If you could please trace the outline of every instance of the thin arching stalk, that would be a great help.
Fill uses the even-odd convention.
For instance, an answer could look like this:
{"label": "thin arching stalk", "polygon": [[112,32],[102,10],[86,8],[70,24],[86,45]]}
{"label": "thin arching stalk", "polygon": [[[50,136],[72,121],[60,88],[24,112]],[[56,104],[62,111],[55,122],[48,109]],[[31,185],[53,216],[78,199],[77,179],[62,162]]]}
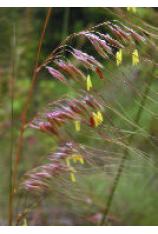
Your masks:
{"label": "thin arching stalk", "polygon": [[63,10],[66,12],[64,12],[63,27],[63,31],[62,38],[64,41],[64,37],[65,39],[68,33],[68,26],[69,22],[70,8],[68,7]]}
{"label": "thin arching stalk", "polygon": [[[125,162],[128,157],[130,151],[128,147],[126,147],[124,151],[119,165],[118,168],[116,175],[114,179],[114,181],[112,185],[110,193],[107,200],[106,207],[104,210],[103,216],[101,220],[100,225],[105,225],[103,224],[109,220],[107,220],[109,212],[111,208],[112,203],[115,193],[116,190],[120,180],[123,170],[124,170]],[[144,107],[146,103],[147,98],[150,91],[151,86],[154,79],[154,75],[152,74],[154,70],[154,67],[151,72],[151,77],[148,81],[148,83],[144,91],[144,94],[140,102],[139,108],[134,121],[134,124],[138,125],[143,113]],[[131,144],[133,139],[135,135],[133,134],[131,135],[130,135],[128,139],[128,143],[126,144],[130,145]],[[136,130],[136,127],[135,129],[132,130]]]}
{"label": "thin arching stalk", "polygon": [[[17,172],[21,155],[23,146],[24,139],[23,134],[24,136],[25,126],[27,122],[27,115],[28,111],[31,101],[33,93],[34,88],[38,77],[38,73],[37,69],[39,65],[39,61],[40,55],[41,50],[45,35],[47,26],[51,15],[51,8],[48,8],[46,18],[45,18],[42,30],[41,36],[39,42],[36,56],[34,69],[33,72],[32,81],[27,97],[25,105],[23,111],[21,115],[21,125],[19,137],[17,145],[16,153],[15,157],[15,161],[13,169],[13,181],[11,198],[10,199],[12,200],[11,209],[13,210],[13,202],[14,194],[16,187],[16,182]],[[12,219],[10,216],[10,225],[12,225]],[[11,212],[13,216],[13,211]]]}
{"label": "thin arching stalk", "polygon": [[11,44],[12,55],[11,70],[11,75],[10,88],[11,106],[11,116],[10,120],[11,124],[10,133],[10,152],[9,163],[10,167],[9,180],[9,191],[8,208],[8,225],[10,225],[12,224],[13,212],[13,198],[12,200],[13,186],[12,176],[13,172],[12,170],[13,164],[13,156],[14,138],[14,128],[13,130],[14,112],[13,108],[14,100],[14,92],[15,74],[15,64],[16,50],[15,52],[16,46],[16,42],[15,29],[15,25],[13,25],[13,38]]}

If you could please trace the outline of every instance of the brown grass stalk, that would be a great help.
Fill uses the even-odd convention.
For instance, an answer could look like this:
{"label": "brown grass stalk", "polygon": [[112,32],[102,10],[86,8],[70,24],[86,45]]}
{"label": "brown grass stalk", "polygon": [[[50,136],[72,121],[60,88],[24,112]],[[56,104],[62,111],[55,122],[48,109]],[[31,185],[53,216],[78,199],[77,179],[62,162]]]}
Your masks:
{"label": "brown grass stalk", "polygon": [[51,15],[52,9],[50,8],[48,8],[45,20],[44,21],[44,22],[41,34],[38,46],[37,51],[35,62],[32,79],[31,85],[29,90],[24,108],[21,115],[21,124],[19,136],[16,150],[15,161],[13,169],[13,176],[12,174],[13,179],[10,197],[9,202],[9,225],[12,225],[13,219],[13,200],[16,189],[16,182],[17,172],[21,156],[23,145],[24,139],[23,135],[24,135],[25,128],[27,121],[27,115],[28,111],[31,101],[33,94],[34,87],[38,77],[38,71],[37,69],[39,65],[39,61],[40,55],[41,50],[45,35],[47,26]]}
{"label": "brown grass stalk", "polygon": [[13,182],[12,178],[13,172],[13,156],[14,138],[14,128],[13,130],[14,112],[13,108],[14,100],[14,92],[15,74],[15,66],[16,42],[15,29],[15,25],[13,25],[13,38],[11,42],[11,54],[12,52],[11,58],[12,56],[11,63],[11,76],[9,84],[10,88],[11,106],[11,111],[10,109],[11,115],[10,120],[11,124],[10,129],[10,154],[9,161],[10,165],[9,178],[9,189],[8,206],[8,224],[11,225],[12,221],[13,210],[12,209],[12,194]]}

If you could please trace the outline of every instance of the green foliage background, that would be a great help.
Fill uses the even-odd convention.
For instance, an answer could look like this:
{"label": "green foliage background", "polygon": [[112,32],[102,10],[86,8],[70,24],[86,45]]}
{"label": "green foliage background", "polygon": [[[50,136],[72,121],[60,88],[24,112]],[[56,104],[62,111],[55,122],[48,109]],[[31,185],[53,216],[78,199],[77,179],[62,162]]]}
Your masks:
{"label": "green foliage background", "polygon": [[[1,40],[0,47],[0,150],[0,224],[4,225],[7,224],[7,212],[9,181],[10,147],[10,131],[12,127],[14,131],[14,154],[20,125],[20,115],[23,108],[30,85],[33,71],[38,43],[47,9],[45,8],[0,8],[0,36]],[[135,162],[138,167],[128,168],[128,164],[124,175],[120,182],[112,208],[111,213],[112,221],[113,225],[158,225],[158,198],[157,191],[158,185],[157,162],[157,149],[150,144],[150,138],[137,136],[132,145],[144,150],[148,158]],[[42,202],[41,207],[35,210],[29,220],[30,225],[81,225],[94,224],[89,221],[87,217],[93,214],[99,213],[105,206],[105,201],[106,193],[112,180],[97,170],[96,172],[89,175],[81,175],[76,186],[67,185],[68,188],[65,193],[65,199],[55,192]],[[157,17],[158,16],[157,9],[147,8],[138,8],[136,14],[128,12],[126,8],[53,8],[52,13],[41,52],[40,61],[42,62],[51,51],[68,35],[106,20],[121,19],[123,23],[126,23],[126,17],[130,18],[131,22],[141,25],[141,19],[157,28],[158,24]],[[98,81],[96,85],[110,102],[115,103],[116,109],[120,111],[122,115],[132,121],[138,108],[138,103],[139,99],[135,98],[130,86],[126,85],[125,81],[120,81],[121,72],[128,74],[128,78],[135,81],[139,89],[146,79],[146,73],[151,78],[147,66],[141,67],[141,75],[137,69],[131,69],[130,62],[131,58],[127,56],[127,59],[119,74],[116,67],[110,64],[105,64],[112,73],[105,73],[107,80],[106,87],[102,88],[102,84]],[[27,129],[25,133],[25,142],[20,167],[19,177],[32,168],[45,160],[45,156],[58,145],[56,141],[46,136],[31,129]],[[57,99],[66,93],[70,97],[75,96],[75,91],[57,82],[53,81],[47,73],[42,72],[39,77],[36,87],[34,91],[33,100],[27,118],[30,119],[49,102]],[[147,102],[140,126],[156,138],[158,137],[158,118],[157,106],[158,84],[156,79],[153,83],[150,96],[155,102]],[[13,65],[14,67],[14,125],[11,126],[10,118],[11,114],[11,80],[13,73]],[[76,137],[82,142],[86,142],[93,147],[96,143],[102,145],[103,143],[97,142],[97,135],[89,139],[85,129],[85,133]],[[126,122],[112,113],[109,113],[111,118],[117,126],[125,130],[130,131]],[[150,50],[144,46],[141,53],[145,52],[157,62],[157,50]],[[116,146],[112,146],[111,150],[122,152]],[[150,158],[154,161],[154,166],[148,166]],[[60,185],[55,184],[58,190],[60,190]],[[38,219],[35,218],[36,214],[40,215]],[[79,186],[80,192],[76,192]],[[155,77],[158,73],[155,70]],[[90,203],[86,202],[88,198]],[[82,45],[82,41],[78,42]],[[117,105],[121,102],[121,106]],[[157,141],[153,143],[157,145]],[[18,204],[16,208],[18,212]],[[137,155],[132,155],[136,158]]]}

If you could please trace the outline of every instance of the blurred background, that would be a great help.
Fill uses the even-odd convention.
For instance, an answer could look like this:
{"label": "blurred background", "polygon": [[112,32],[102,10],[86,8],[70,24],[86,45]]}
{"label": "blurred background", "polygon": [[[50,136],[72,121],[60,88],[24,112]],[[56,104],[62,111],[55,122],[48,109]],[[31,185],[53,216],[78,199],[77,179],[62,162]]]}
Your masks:
{"label": "blurred background", "polygon": [[[13,152],[15,154],[20,125],[21,112],[22,112],[31,82],[39,40],[47,10],[46,8],[0,8],[0,89],[0,225],[7,225],[10,164],[10,151],[11,143],[14,145]],[[158,225],[158,192],[157,155],[158,119],[157,105],[158,101],[158,87],[157,78],[153,82],[140,125],[148,134],[144,136],[138,134],[133,144],[133,148],[141,151],[134,151],[131,157],[133,161],[128,163],[118,188],[110,213],[111,225]],[[110,184],[118,164],[110,160],[109,166],[103,171],[97,170],[80,174],[77,184],[73,185],[69,181],[62,189],[59,183],[52,182],[52,193],[43,199],[39,206],[32,211],[27,218],[28,225],[96,225],[105,206]],[[120,20],[125,24],[130,22],[150,31],[155,37],[155,42],[158,38],[158,13],[156,8],[138,8],[135,12],[131,12],[124,8],[53,8],[46,32],[40,55],[40,63],[44,60],[59,43],[72,33],[77,32],[107,20]],[[139,97],[125,80],[129,79],[142,94],[147,78],[151,79],[151,64],[142,63],[138,68],[132,68],[131,59],[127,54],[125,63],[118,72],[117,66],[104,62],[109,72],[104,71],[107,81],[104,88],[99,80],[95,86],[104,96],[106,100],[120,112],[122,116],[132,121],[138,109],[139,103]],[[44,134],[28,128],[24,134],[24,145],[18,173],[19,180],[28,171],[42,163],[50,152],[57,147],[57,141]],[[74,97],[76,92],[75,88],[66,87],[59,82],[54,81],[47,72],[41,72],[35,87],[32,102],[26,119],[30,120],[49,103],[63,96]],[[86,144],[90,147],[96,146],[102,150],[106,150],[106,154],[112,159],[121,156],[121,149],[115,145],[106,144],[97,139],[97,135],[87,135],[88,129],[84,129],[76,138],[80,142]],[[146,54],[148,58],[156,62],[158,58],[156,43],[140,47],[142,54]],[[132,131],[128,123],[121,117],[109,112],[110,117],[118,127],[125,131]],[[27,206],[26,202],[34,201],[31,195],[27,195],[29,201],[17,199],[14,207],[17,213]],[[13,125],[11,125],[11,111],[12,107],[11,96],[13,81],[14,79]],[[76,46],[81,47],[85,42],[80,40]],[[113,134],[108,124],[105,130]],[[15,138],[11,141],[11,130]],[[87,51],[91,53],[92,49],[88,47]],[[97,161],[97,152],[93,159]],[[157,77],[158,69],[153,74]]]}

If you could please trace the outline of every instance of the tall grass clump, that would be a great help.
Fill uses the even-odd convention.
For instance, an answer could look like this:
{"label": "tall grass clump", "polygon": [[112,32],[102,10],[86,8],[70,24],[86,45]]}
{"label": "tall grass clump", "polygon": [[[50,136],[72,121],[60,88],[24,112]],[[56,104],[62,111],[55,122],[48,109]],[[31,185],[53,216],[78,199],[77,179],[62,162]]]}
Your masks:
{"label": "tall grass clump", "polygon": [[[153,152],[157,151],[156,138],[147,128],[143,126],[141,121],[151,118],[157,118],[155,112],[149,108],[158,103],[153,95],[157,95],[157,91],[152,90],[152,85],[155,81],[157,65],[150,52],[155,46],[155,34],[150,26],[144,28],[122,20],[113,20],[104,22],[68,36],[48,56],[39,66],[38,55],[29,96],[22,118],[22,125],[19,144],[17,150],[14,172],[14,195],[18,194],[20,201],[24,202],[23,207],[18,206],[15,222],[18,226],[24,223],[35,208],[42,207],[43,201],[52,196],[67,204],[65,206],[72,207],[72,211],[79,217],[80,224],[91,223],[102,225],[116,224],[121,222],[112,214],[116,212],[113,207],[116,197],[120,194],[116,192],[122,185],[121,180],[127,179],[127,183],[131,183],[131,179],[138,173],[142,174],[146,170],[155,169]],[[35,132],[43,132],[43,137],[49,137],[52,142],[53,148],[47,157],[43,157],[40,164],[35,166],[17,181],[16,180],[19,161],[22,148],[23,132],[31,128]],[[31,99],[35,81],[40,73],[57,83],[59,89],[64,87],[67,92],[51,101],[51,92],[49,102],[28,121],[25,120]],[[152,149],[152,153],[141,147],[141,143],[146,142]],[[39,52],[42,43],[40,41]]]}

